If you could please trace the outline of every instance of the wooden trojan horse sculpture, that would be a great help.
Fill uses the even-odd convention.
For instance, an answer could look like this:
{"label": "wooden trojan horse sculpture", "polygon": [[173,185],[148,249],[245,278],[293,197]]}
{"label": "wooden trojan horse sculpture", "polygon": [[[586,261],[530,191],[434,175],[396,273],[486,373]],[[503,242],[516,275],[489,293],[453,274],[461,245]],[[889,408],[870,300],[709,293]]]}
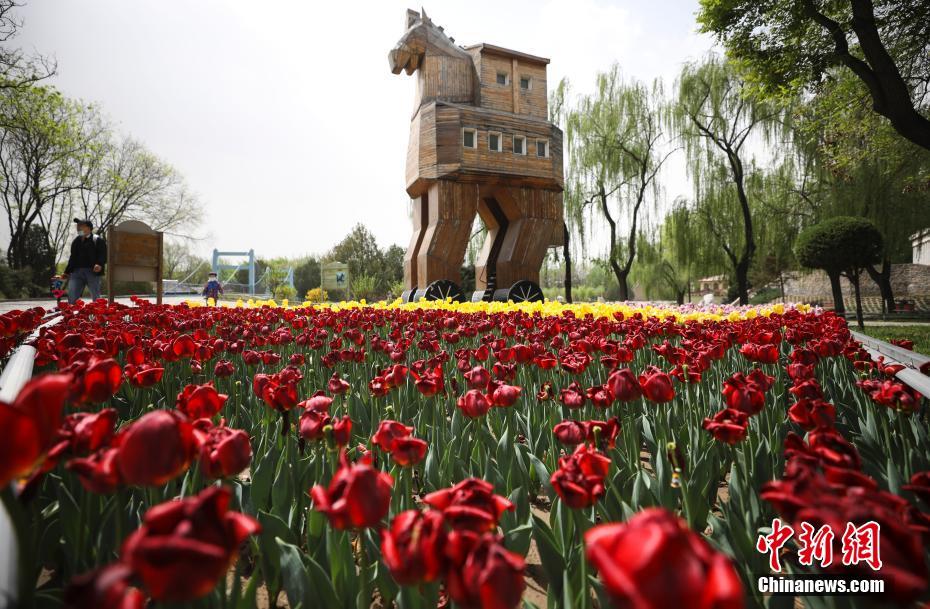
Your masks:
{"label": "wooden trojan horse sculpture", "polygon": [[423,13],[407,10],[405,33],[388,56],[393,73],[417,74],[417,88],[406,161],[406,190],[412,200],[414,231],[404,263],[405,300],[465,298],[457,284],[476,213],[487,228],[487,237],[475,269],[476,290],[471,300],[542,300],[538,274],[548,247],[563,244],[563,213],[562,132],[547,119],[546,59],[486,44],[460,47]]}

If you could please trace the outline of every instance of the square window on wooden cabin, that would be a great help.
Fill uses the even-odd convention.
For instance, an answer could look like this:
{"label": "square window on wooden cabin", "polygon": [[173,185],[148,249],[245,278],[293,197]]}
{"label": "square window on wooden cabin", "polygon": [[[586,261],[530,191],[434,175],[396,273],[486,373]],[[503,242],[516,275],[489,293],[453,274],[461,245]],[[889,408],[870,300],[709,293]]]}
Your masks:
{"label": "square window on wooden cabin", "polygon": [[525,76],[520,77],[520,86],[521,90],[527,91],[531,89],[531,77]]}
{"label": "square window on wooden cabin", "polygon": [[496,81],[498,85],[508,85],[508,74],[504,72],[497,72],[496,77]]}
{"label": "square window on wooden cabin", "polygon": [[542,139],[536,139],[536,153],[537,157],[548,158],[548,140]]}
{"label": "square window on wooden cabin", "polygon": [[500,132],[489,132],[488,139],[488,146],[490,151],[497,152],[502,152],[502,140]]}
{"label": "square window on wooden cabin", "polygon": [[523,136],[519,136],[515,135],[513,138],[513,150],[514,154],[521,155],[526,155],[526,138]]}
{"label": "square window on wooden cabin", "polygon": [[465,128],[467,129],[463,129],[462,142],[463,147],[468,148],[477,148],[477,135],[475,129],[469,129]]}

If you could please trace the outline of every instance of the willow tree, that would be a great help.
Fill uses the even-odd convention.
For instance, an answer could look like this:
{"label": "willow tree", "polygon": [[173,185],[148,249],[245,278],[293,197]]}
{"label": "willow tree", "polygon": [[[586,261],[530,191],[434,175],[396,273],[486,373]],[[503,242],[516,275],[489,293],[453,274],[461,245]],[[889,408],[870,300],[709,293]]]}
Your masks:
{"label": "willow tree", "polygon": [[712,54],[701,63],[686,63],[676,83],[676,99],[669,105],[667,119],[684,144],[689,172],[694,184],[694,197],[706,227],[724,252],[731,265],[740,304],[749,304],[749,272],[757,247],[753,221],[753,204],[747,189],[747,180],[754,170],[752,161],[754,149],[771,141],[780,134],[786,108],[756,96],[728,62]]}
{"label": "willow tree", "polygon": [[814,148],[818,164],[823,168],[816,220],[823,220],[836,215],[863,216],[874,222],[884,237],[885,246],[880,263],[864,267],[868,274],[879,287],[885,312],[894,310],[895,300],[891,277],[892,264],[911,261],[910,235],[919,227],[930,225],[930,208],[926,204],[926,193],[930,185],[930,152],[909,142],[902,141],[891,125],[872,111],[867,90],[853,77],[842,72],[801,107],[797,124],[801,134]]}
{"label": "willow tree", "polygon": [[569,149],[569,186],[577,201],[575,208],[581,211],[580,219],[591,227],[591,220],[584,212],[595,208],[607,224],[609,235],[607,262],[617,280],[620,300],[628,300],[631,295],[628,279],[636,256],[637,239],[645,207],[656,206],[660,193],[658,174],[670,154],[662,116],[665,101],[661,82],[655,81],[650,87],[635,80],[624,81],[616,64],[611,70],[598,76],[596,93],[579,98],[577,105],[569,112],[567,121]]}
{"label": "willow tree", "polygon": [[678,199],[673,205],[653,234],[650,239],[644,236],[637,255],[638,263],[633,277],[645,284],[648,298],[665,298],[672,295],[678,304],[683,304],[687,298],[690,302],[692,281],[700,270],[697,266],[698,261],[705,264],[711,261],[701,255],[703,239],[692,216],[692,212],[685,201]]}
{"label": "willow tree", "polygon": [[[563,195],[564,208],[563,221],[563,236],[562,253],[564,261],[564,282],[565,300],[568,304],[573,302],[572,291],[572,256],[571,249],[574,230],[579,224],[577,220],[579,206],[575,204],[574,193],[569,187]],[[570,86],[568,79],[563,77],[550,95],[549,102],[549,121],[563,128],[567,119],[566,114],[567,110],[565,105]]]}
{"label": "willow tree", "polygon": [[69,194],[83,187],[82,177],[75,169],[75,160],[89,153],[89,146],[96,136],[90,127],[92,112],[84,105],[66,98],[53,88],[35,86],[31,87],[0,89],[0,205],[6,217],[8,234],[10,238],[6,253],[8,266],[17,270],[26,265],[26,236],[31,227],[42,223],[42,215],[60,206]]}

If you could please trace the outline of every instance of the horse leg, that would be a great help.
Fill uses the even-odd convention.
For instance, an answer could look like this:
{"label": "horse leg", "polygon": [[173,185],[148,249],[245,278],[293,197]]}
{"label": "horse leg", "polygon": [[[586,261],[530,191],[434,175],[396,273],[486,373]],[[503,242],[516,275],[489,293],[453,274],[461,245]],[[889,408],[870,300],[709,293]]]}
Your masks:
{"label": "horse leg", "polygon": [[415,290],[418,286],[418,279],[417,258],[422,244],[428,221],[428,196],[426,192],[422,196],[411,199],[412,213],[413,233],[404,257],[404,284],[406,290]]}
{"label": "horse leg", "polygon": [[434,281],[445,279],[461,284],[460,273],[477,209],[477,185],[469,183],[460,183],[448,180],[438,180],[429,186],[428,195],[428,222],[417,255],[417,284],[420,289],[424,288]]}
{"label": "horse leg", "polygon": [[528,280],[538,284],[539,280],[539,272],[548,248],[555,240],[555,230],[561,231],[562,220],[561,193],[554,191],[523,187],[500,189],[497,193],[497,199],[508,220],[506,231],[497,256],[496,265],[497,289],[508,288],[519,280]]}
{"label": "horse leg", "polygon": [[488,232],[475,266],[475,284],[476,291],[496,290],[498,286],[497,273],[497,262],[507,229],[509,220],[497,200],[492,196],[482,196],[478,203],[478,213]]}

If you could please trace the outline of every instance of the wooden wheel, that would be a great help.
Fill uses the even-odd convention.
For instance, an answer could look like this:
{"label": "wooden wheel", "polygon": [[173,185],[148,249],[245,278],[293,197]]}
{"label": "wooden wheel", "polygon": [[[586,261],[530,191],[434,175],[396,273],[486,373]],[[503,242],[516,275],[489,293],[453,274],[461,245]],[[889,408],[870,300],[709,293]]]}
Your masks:
{"label": "wooden wheel", "polygon": [[403,291],[400,297],[402,302],[407,303],[411,302],[415,302],[416,289],[411,289]]}
{"label": "wooden wheel", "polygon": [[459,286],[450,280],[442,279],[430,283],[427,287],[424,295],[427,300],[433,301],[450,299],[455,302],[464,302],[464,296]]}
{"label": "wooden wheel", "polygon": [[544,298],[541,288],[534,282],[527,280],[519,280],[508,289],[495,290],[494,299],[500,301],[511,301],[515,303],[526,302],[542,302]]}

